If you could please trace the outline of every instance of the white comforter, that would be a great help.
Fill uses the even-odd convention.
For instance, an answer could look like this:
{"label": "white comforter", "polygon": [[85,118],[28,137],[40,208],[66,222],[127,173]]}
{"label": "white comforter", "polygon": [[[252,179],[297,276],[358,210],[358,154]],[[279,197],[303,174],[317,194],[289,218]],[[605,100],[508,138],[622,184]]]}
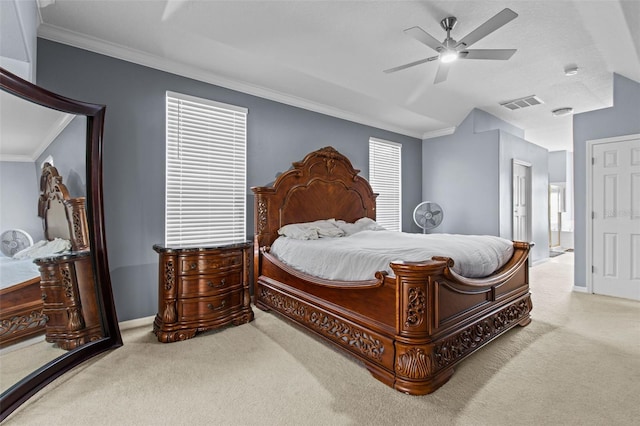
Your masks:
{"label": "white comforter", "polygon": [[270,253],[285,263],[302,272],[321,278],[337,280],[356,281],[373,279],[376,271],[386,271],[393,277],[393,272],[388,264],[394,261],[421,261],[430,259],[434,256],[444,256],[452,258],[455,263],[453,270],[464,277],[486,277],[499,268],[510,259],[513,253],[513,243],[508,240],[493,236],[438,234],[416,234],[387,231],[362,231],[350,236],[335,238],[322,238],[315,240],[299,240],[280,236],[272,245]]}
{"label": "white comforter", "polygon": [[0,256],[0,288],[2,289],[10,287],[14,285],[40,276],[38,266],[34,264],[33,259],[16,260],[8,257]]}

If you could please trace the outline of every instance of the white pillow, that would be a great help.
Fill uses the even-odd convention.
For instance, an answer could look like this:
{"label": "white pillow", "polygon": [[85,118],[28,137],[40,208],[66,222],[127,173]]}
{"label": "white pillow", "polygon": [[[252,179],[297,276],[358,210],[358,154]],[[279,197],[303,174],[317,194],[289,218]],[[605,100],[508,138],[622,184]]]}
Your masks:
{"label": "white pillow", "polygon": [[360,224],[354,223],[350,223],[340,220],[338,221],[337,222],[337,226],[344,231],[345,235],[345,236],[349,236],[364,230],[364,226]]}
{"label": "white pillow", "polygon": [[321,238],[330,238],[341,237],[345,235],[345,233],[337,224],[336,219],[328,219],[326,220],[320,220],[308,223],[311,227],[317,229],[318,235]]}
{"label": "white pillow", "polygon": [[337,226],[343,230],[347,236],[352,235],[358,232],[366,230],[384,230],[384,228],[378,224],[373,220],[367,217],[363,217],[354,223],[349,223],[341,220],[337,221]]}
{"label": "white pillow", "polygon": [[310,240],[319,238],[317,230],[303,224],[290,224],[282,227],[278,230],[278,234],[289,238],[301,240]]}
{"label": "white pillow", "polygon": [[355,223],[360,225],[364,227],[363,231],[364,230],[375,230],[373,231],[381,230],[385,230],[385,228],[380,225],[374,220],[370,218],[366,217],[365,217],[358,219]]}
{"label": "white pillow", "polygon": [[337,226],[335,219],[328,219],[311,222],[289,224],[282,227],[278,230],[278,234],[291,238],[296,239],[306,240],[322,238],[331,238],[344,236],[345,232]]}
{"label": "white pillow", "polygon": [[58,238],[53,239],[55,240],[49,241],[43,240],[39,241],[33,245],[20,251],[13,256],[14,259],[38,258],[47,257],[67,251],[71,249],[71,245],[70,241]]}

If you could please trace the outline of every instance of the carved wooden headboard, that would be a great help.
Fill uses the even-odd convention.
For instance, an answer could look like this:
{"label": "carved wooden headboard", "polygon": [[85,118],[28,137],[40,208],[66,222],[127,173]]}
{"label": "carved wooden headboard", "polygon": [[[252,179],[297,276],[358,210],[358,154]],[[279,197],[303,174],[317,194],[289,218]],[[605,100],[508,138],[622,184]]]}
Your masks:
{"label": "carved wooden headboard", "polygon": [[293,168],[280,175],[271,187],[253,187],[252,190],[256,197],[254,210],[255,242],[255,249],[270,245],[278,237],[277,230],[287,224],[333,218],[353,222],[362,217],[376,218],[376,196],[367,180],[358,175],[359,170],[354,169],[349,159],[330,146],[308,154],[302,161],[293,163]]}
{"label": "carved wooden headboard", "polygon": [[40,182],[40,193],[38,205],[38,215],[43,218],[45,239],[50,240],[57,238],[71,240],[72,251],[82,251],[90,249],[89,231],[87,222],[85,197],[70,198],[67,188],[62,181],[57,169],[49,163],[45,163],[42,172]]}

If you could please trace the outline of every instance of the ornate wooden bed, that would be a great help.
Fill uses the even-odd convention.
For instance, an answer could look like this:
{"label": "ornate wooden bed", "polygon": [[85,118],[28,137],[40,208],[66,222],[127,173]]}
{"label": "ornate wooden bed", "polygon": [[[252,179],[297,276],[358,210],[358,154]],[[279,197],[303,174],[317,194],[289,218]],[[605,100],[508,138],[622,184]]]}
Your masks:
{"label": "ornate wooden bed", "polygon": [[394,277],[378,271],[370,281],[347,282],[315,278],[295,270],[269,254],[270,246],[278,236],[278,229],[284,225],[332,218],[353,222],[362,217],[376,218],[376,197],[367,181],[360,177],[347,158],[329,146],[307,155],[303,161],[293,163],[293,168],[279,176],[271,187],[252,187],[255,196],[254,303],[259,309],[276,311],[362,361],[375,378],[402,392],[418,395],[432,393],[452,376],[456,364],[475,351],[516,325],[526,326],[530,321],[531,302],[528,281],[528,256],[530,245],[524,242],[514,242],[514,254],[508,262],[491,276],[473,279],[461,277],[452,270],[453,261],[445,257],[436,257],[419,262],[393,262]]}
{"label": "ornate wooden bed", "polygon": [[[43,219],[44,233],[45,239],[50,240],[60,238],[71,241],[71,251],[84,251],[89,250],[89,237],[85,206],[85,197],[71,198],[56,168],[48,163],[44,164],[40,180],[40,191],[38,203],[38,215]],[[36,276],[31,279],[0,290],[0,347],[4,347],[22,340],[44,333],[48,317],[43,312],[43,295],[40,276]]]}

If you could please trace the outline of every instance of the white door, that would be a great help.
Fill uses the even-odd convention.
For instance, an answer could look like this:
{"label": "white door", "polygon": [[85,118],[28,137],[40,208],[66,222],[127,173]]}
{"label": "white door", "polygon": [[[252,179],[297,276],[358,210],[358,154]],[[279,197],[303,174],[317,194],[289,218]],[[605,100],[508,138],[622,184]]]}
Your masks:
{"label": "white door", "polygon": [[513,165],[513,241],[530,241],[529,223],[530,207],[530,165],[514,160]]}
{"label": "white door", "polygon": [[558,185],[549,185],[549,247],[557,247],[561,245],[561,239],[562,217],[561,212],[564,210],[563,205],[563,188]]}
{"label": "white door", "polygon": [[622,297],[640,300],[640,138],[612,141],[604,143],[593,143],[592,150],[591,196],[592,202],[592,275],[591,280],[593,293]]}

